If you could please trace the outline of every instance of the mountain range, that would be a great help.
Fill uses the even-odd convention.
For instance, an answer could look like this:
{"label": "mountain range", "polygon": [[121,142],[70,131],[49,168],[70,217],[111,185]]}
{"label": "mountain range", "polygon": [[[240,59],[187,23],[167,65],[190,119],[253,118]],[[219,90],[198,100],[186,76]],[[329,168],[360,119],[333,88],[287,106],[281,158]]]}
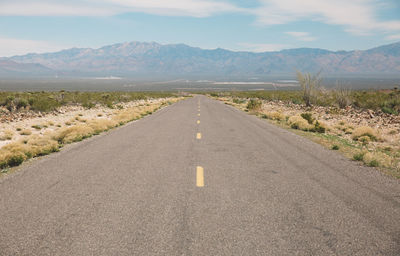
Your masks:
{"label": "mountain range", "polygon": [[241,51],[237,52],[218,48],[213,50],[203,49],[182,44],[170,44],[164,45],[153,42],[128,42],[101,47],[97,49],[87,48],[73,48],[51,53],[44,53],[40,54],[34,53],[6,58],[0,58],[0,77],[13,76],[65,76],[69,77],[92,76],[153,77],[245,77],[281,74],[293,74],[297,70],[305,72],[315,72],[322,70],[324,74],[378,74],[383,75],[400,74],[400,42],[366,50],[342,51],[333,51],[311,48],[301,48],[259,53]]}

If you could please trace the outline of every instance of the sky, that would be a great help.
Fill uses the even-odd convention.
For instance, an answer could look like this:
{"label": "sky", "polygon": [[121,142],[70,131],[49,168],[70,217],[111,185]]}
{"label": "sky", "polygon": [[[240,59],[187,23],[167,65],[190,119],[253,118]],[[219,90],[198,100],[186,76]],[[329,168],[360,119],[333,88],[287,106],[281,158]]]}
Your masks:
{"label": "sky", "polygon": [[107,45],[132,41],[155,42],[166,44],[182,43],[207,49],[222,48],[237,51],[249,51],[260,52],[305,47],[333,50],[363,50],[400,41],[400,0],[225,0],[0,0],[0,56],[4,57],[29,53],[51,52],[74,47],[86,47],[97,48]]}

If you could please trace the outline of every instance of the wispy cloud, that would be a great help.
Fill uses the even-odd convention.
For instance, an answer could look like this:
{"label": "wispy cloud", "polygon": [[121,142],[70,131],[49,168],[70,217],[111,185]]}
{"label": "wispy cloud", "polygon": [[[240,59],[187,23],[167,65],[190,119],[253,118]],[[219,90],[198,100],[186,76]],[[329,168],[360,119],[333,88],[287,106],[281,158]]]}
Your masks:
{"label": "wispy cloud", "polygon": [[245,12],[246,10],[229,3],[215,0],[170,0],[166,1],[152,0],[100,0],[96,1],[92,0],[75,0],[67,1],[55,0],[51,1],[47,0],[30,1],[24,0],[3,0],[0,4],[0,15],[29,16],[109,16],[123,13],[136,12],[140,12],[159,15],[172,16],[182,16],[205,17],[224,12]]}
{"label": "wispy cloud", "polygon": [[291,36],[296,38],[297,40],[304,41],[312,41],[316,40],[316,37],[311,36],[308,32],[302,32],[288,31],[290,32],[285,32],[285,34],[287,34]]}
{"label": "wispy cloud", "polygon": [[289,48],[289,46],[284,44],[264,44],[246,43],[238,43],[239,48],[235,50],[245,51],[258,52],[278,51],[287,48]]}
{"label": "wispy cloud", "polygon": [[400,20],[384,21],[380,21],[376,18],[378,10],[383,7],[375,0],[337,0],[333,1],[323,0],[261,0],[262,6],[256,9],[254,13],[257,17],[258,24],[267,25],[284,24],[300,20],[311,20],[328,24],[339,25],[344,26],[345,30],[354,34],[369,34],[371,30],[390,31],[400,31]]}
{"label": "wispy cloud", "polygon": [[8,57],[16,55],[20,55],[34,52],[35,53],[39,53],[56,51],[68,48],[67,46],[62,46],[55,43],[47,42],[46,41],[28,40],[19,39],[3,37],[0,36],[0,57]]}
{"label": "wispy cloud", "polygon": [[110,16],[124,13],[137,12],[168,16],[179,16],[206,17],[223,13],[243,13],[255,16],[257,25],[271,25],[284,24],[304,20],[310,20],[323,23],[342,26],[345,31],[358,35],[367,35],[375,31],[388,32],[400,32],[400,19],[394,20],[383,20],[377,18],[380,10],[391,8],[389,3],[385,4],[378,0],[258,0],[259,5],[251,5],[251,7],[240,7],[236,4],[227,0],[68,0],[0,0],[0,15],[19,16]]}

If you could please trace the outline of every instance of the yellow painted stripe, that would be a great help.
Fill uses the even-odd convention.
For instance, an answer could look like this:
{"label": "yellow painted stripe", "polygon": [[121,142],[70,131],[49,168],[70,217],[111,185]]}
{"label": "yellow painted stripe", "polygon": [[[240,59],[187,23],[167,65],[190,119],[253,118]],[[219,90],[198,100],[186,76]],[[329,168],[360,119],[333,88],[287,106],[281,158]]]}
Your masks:
{"label": "yellow painted stripe", "polygon": [[197,124],[200,124],[200,120],[197,120]]}
{"label": "yellow painted stripe", "polygon": [[203,167],[199,166],[197,166],[196,171],[196,186],[199,187],[204,187],[204,172]]}
{"label": "yellow painted stripe", "polygon": [[201,139],[202,136],[201,133],[197,133],[196,137],[197,139]]}
{"label": "yellow painted stripe", "polygon": [[198,113],[198,116],[200,116],[200,113]]}

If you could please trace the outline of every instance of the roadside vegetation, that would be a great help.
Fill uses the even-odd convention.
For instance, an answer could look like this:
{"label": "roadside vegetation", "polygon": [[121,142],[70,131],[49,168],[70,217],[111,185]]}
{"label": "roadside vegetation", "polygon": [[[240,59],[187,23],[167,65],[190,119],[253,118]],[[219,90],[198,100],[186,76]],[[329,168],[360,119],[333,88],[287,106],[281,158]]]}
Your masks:
{"label": "roadside vegetation", "polygon": [[279,126],[290,130],[323,145],[332,150],[337,150],[349,158],[363,163],[368,166],[375,167],[395,177],[400,178],[400,92],[397,87],[390,90],[351,91],[340,86],[334,89],[328,90],[322,87],[319,75],[304,74],[299,73],[298,77],[302,90],[294,91],[240,91],[208,93],[212,96],[242,110],[266,119]]}
{"label": "roadside vegetation", "polygon": [[154,98],[176,97],[173,93],[157,92],[79,92],[59,91],[57,92],[0,92],[0,106],[5,107],[8,111],[13,112],[27,110],[46,112],[53,111],[62,106],[71,105],[80,105],[86,108],[92,108],[98,105],[106,106],[110,108],[116,108],[118,103],[124,103],[139,100],[144,100]]}
{"label": "roadside vegetation", "polygon": [[[111,93],[63,92],[20,93],[0,92],[3,108],[0,108],[2,119],[0,133],[0,169],[2,174],[8,172],[10,167],[17,166],[28,159],[49,154],[60,150],[64,145],[82,140],[101,133],[151,114],[164,106],[171,104],[184,98],[171,93],[123,93],[115,92]],[[47,103],[39,103],[46,108],[36,109],[36,102],[42,100]],[[18,107],[19,102],[26,100],[27,104],[22,107]],[[44,111],[38,115],[37,111]]]}

